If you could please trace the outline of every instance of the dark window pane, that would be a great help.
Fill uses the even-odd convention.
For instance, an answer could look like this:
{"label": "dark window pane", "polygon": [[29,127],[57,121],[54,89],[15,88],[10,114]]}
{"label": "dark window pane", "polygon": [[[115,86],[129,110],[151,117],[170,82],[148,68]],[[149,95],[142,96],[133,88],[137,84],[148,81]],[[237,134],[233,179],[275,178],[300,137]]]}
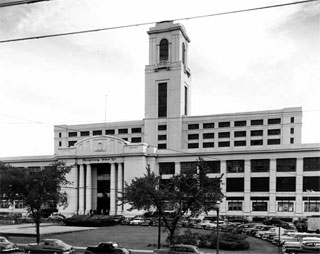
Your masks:
{"label": "dark window pane", "polygon": [[210,139],[214,138],[214,133],[203,133],[203,139]]}
{"label": "dark window pane", "polygon": [[68,135],[70,137],[77,137],[77,132],[69,132]]}
{"label": "dark window pane", "polygon": [[181,173],[183,174],[187,171],[192,170],[190,171],[194,171],[194,173],[197,173],[197,162],[182,162],[180,163],[181,167]]}
{"label": "dark window pane", "polygon": [[89,131],[84,131],[80,132],[80,135],[83,136],[89,136]]}
{"label": "dark window pane", "polygon": [[230,136],[230,132],[219,132],[218,134],[219,138],[229,138]]}
{"label": "dark window pane", "polygon": [[93,136],[98,135],[102,135],[102,130],[97,130],[93,131]]}
{"label": "dark window pane", "polygon": [[244,178],[227,178],[226,181],[226,191],[229,192],[243,192],[244,190]]}
{"label": "dark window pane", "polygon": [[235,121],[234,124],[235,128],[236,127],[246,126],[246,121]]}
{"label": "dark window pane", "polygon": [[280,135],[281,134],[281,130],[279,129],[269,129],[268,131],[268,135]]}
{"label": "dark window pane", "polygon": [[251,130],[251,136],[263,136],[263,130]]}
{"label": "dark window pane", "polygon": [[203,123],[203,128],[206,129],[210,128],[214,128],[214,123]]}
{"label": "dark window pane", "polygon": [[279,192],[292,192],[296,190],[296,178],[294,177],[277,177],[276,180],[276,191]]}
{"label": "dark window pane", "polygon": [[74,146],[77,141],[69,141],[68,143],[68,147],[70,147]]}
{"label": "dark window pane", "polygon": [[262,125],[263,125],[263,119],[260,119],[256,120],[251,120],[251,126]]}
{"label": "dark window pane", "polygon": [[252,145],[250,146],[256,146],[263,145],[263,140],[251,140],[250,144]]}
{"label": "dark window pane", "polygon": [[234,141],[234,146],[246,146],[246,141],[245,140],[242,140],[238,141]]}
{"label": "dark window pane", "polygon": [[141,143],[141,137],[132,137],[131,140],[132,143]]}
{"label": "dark window pane", "polygon": [[208,165],[209,169],[208,173],[220,173],[220,161],[206,161],[207,165]]}
{"label": "dark window pane", "polygon": [[203,148],[210,148],[214,147],[214,142],[204,142],[203,144]]}
{"label": "dark window pane", "polygon": [[167,135],[158,135],[158,140],[166,140],[167,139]]}
{"label": "dark window pane", "polygon": [[142,131],[142,129],[140,128],[132,128],[131,131],[131,133],[141,133]]}
{"label": "dark window pane", "polygon": [[199,144],[197,143],[189,143],[188,146],[189,149],[192,149],[199,148]]}
{"label": "dark window pane", "polygon": [[219,122],[218,125],[220,128],[230,127],[230,122]]}
{"label": "dark window pane", "polygon": [[251,161],[251,172],[269,172],[270,168],[270,160],[268,159],[254,159],[252,160]]}
{"label": "dark window pane", "polygon": [[163,130],[167,130],[167,125],[158,125],[158,130],[161,130],[159,131]]}
{"label": "dark window pane", "polygon": [[227,160],[227,173],[243,173],[244,171],[244,160]]}
{"label": "dark window pane", "polygon": [[279,139],[268,139],[267,144],[270,145],[279,145],[281,142],[281,140]]}
{"label": "dark window pane", "polygon": [[277,171],[280,172],[296,171],[296,158],[284,158],[282,159],[278,159],[276,160],[277,164]]}
{"label": "dark window pane", "polygon": [[269,190],[269,178],[267,177],[254,177],[252,178],[251,179],[251,192],[268,192]]}
{"label": "dark window pane", "polygon": [[268,124],[280,124],[281,123],[281,119],[279,118],[274,118],[272,119],[268,119]]}
{"label": "dark window pane", "polygon": [[267,211],[268,207],[268,202],[262,201],[255,201],[253,202],[252,203],[252,211]]}
{"label": "dark window pane", "polygon": [[199,139],[199,134],[188,134],[188,140],[194,140]]}
{"label": "dark window pane", "polygon": [[228,141],[226,142],[219,142],[218,145],[220,147],[229,147],[230,146],[230,142]]}
{"label": "dark window pane", "polygon": [[200,129],[199,128],[199,124],[188,124],[188,130]]}
{"label": "dark window pane", "polygon": [[303,158],[303,170],[306,171],[320,171],[320,157],[312,157],[308,158]]}
{"label": "dark window pane", "polygon": [[164,163],[159,163],[159,171],[160,175],[165,174],[175,174],[175,163],[173,162],[168,162]]}
{"label": "dark window pane", "polygon": [[167,144],[158,144],[158,149],[166,149],[167,148]]}
{"label": "dark window pane", "polygon": [[118,132],[120,134],[127,134],[128,133],[128,129],[119,129]]}
{"label": "dark window pane", "polygon": [[107,135],[111,135],[115,134],[115,130],[113,129],[108,129],[110,130],[106,130],[105,133]]}
{"label": "dark window pane", "polygon": [[169,52],[169,48],[168,46],[169,44],[167,39],[162,39],[160,42],[160,61],[167,61],[168,59]]}
{"label": "dark window pane", "polygon": [[234,134],[235,137],[246,137],[246,131],[235,131]]}
{"label": "dark window pane", "polygon": [[303,191],[313,191],[317,192],[320,191],[320,176],[304,176],[303,179]]}
{"label": "dark window pane", "polygon": [[167,115],[167,83],[159,83],[158,86],[158,117],[166,117]]}

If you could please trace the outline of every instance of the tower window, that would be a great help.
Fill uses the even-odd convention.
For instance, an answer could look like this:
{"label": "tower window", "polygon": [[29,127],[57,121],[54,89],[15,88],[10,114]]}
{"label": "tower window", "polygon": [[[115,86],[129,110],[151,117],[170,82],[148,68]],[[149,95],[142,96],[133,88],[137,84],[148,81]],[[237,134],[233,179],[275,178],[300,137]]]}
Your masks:
{"label": "tower window", "polygon": [[167,39],[162,39],[160,42],[160,53],[159,60],[162,61],[168,61],[169,52],[169,48],[168,46],[169,44]]}
{"label": "tower window", "polygon": [[186,50],[185,45],[186,44],[182,43],[182,61],[183,65],[186,65]]}
{"label": "tower window", "polygon": [[167,117],[167,83],[159,83],[158,86],[158,117]]}

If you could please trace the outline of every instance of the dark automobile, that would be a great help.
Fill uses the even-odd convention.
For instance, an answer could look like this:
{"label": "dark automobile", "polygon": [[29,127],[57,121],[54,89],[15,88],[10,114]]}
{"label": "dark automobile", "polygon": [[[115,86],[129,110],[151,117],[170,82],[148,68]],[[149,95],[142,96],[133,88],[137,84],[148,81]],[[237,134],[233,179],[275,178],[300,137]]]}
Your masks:
{"label": "dark automobile", "polygon": [[9,241],[7,238],[0,236],[0,253],[5,253],[18,250],[19,249],[17,245]]}
{"label": "dark automobile", "polygon": [[28,253],[46,253],[65,254],[69,254],[74,252],[74,250],[73,246],[69,245],[58,239],[45,239],[39,242],[39,244],[35,243],[27,244],[29,245],[25,247],[25,252]]}
{"label": "dark automobile", "polygon": [[109,242],[100,242],[98,245],[94,246],[88,246],[85,251],[84,253],[87,254],[96,254],[100,253],[111,254],[130,254],[131,252],[127,249],[119,246],[116,242],[111,242],[111,241]]}

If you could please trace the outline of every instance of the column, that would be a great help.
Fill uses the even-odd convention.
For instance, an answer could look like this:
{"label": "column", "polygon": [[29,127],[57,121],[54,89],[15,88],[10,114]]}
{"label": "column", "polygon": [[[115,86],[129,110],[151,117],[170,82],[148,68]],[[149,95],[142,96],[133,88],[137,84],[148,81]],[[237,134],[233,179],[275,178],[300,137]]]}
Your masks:
{"label": "column", "polygon": [[[78,180],[78,165],[76,165],[72,170],[74,174],[73,176],[74,186],[73,185],[74,189],[72,196],[75,201],[74,208],[74,214],[77,214],[78,212],[79,207],[78,190],[79,185]],[[71,203],[70,200],[69,202]]]}
{"label": "column", "polygon": [[270,215],[274,215],[277,211],[276,194],[276,183],[277,173],[276,171],[277,167],[276,163],[276,159],[270,159],[270,181],[269,200],[269,206],[268,210]]}
{"label": "column", "polygon": [[115,172],[115,163],[111,163],[110,181],[110,209],[109,214],[113,215],[114,213],[115,215],[116,207],[116,193],[115,189],[116,185]]}
{"label": "column", "polygon": [[82,164],[80,164],[79,171],[79,214],[84,214],[84,187],[85,189],[84,182],[84,165]]}
{"label": "column", "polygon": [[180,162],[175,162],[175,175],[180,175],[181,173],[181,166]]}
{"label": "column", "polygon": [[247,159],[246,159],[244,163],[244,182],[245,186],[244,187],[244,199],[243,210],[245,215],[248,216],[250,215],[252,207],[251,209],[251,160]]}
{"label": "column", "polygon": [[[123,170],[122,163],[119,163],[118,166],[118,181],[117,188],[118,192],[117,196],[120,197],[123,195],[121,194],[123,190]],[[123,205],[119,206],[117,206],[117,212],[118,211],[122,213],[123,211]],[[117,205],[118,205],[122,202],[117,202]]]}
{"label": "column", "polygon": [[92,208],[92,173],[91,164],[87,164],[86,171],[86,212],[84,213],[88,214]]}

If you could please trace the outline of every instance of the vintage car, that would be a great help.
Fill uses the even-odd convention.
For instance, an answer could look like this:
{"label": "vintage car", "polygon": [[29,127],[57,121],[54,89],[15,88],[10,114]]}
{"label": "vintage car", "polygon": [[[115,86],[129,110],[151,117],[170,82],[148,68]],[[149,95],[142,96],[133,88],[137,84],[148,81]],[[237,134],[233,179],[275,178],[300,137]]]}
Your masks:
{"label": "vintage car", "polygon": [[5,253],[14,251],[19,250],[18,246],[15,244],[9,241],[7,238],[0,236],[0,253]]}
{"label": "vintage car", "polygon": [[298,242],[289,242],[283,245],[282,249],[282,253],[285,254],[307,253],[320,253],[320,238],[314,237],[307,237],[302,239]]}
{"label": "vintage car", "polygon": [[190,253],[197,254],[203,254],[203,252],[200,252],[197,246],[192,245],[180,244],[175,244],[177,245],[173,245],[169,248],[162,249],[158,249],[154,250],[154,253],[157,254],[192,254]]}
{"label": "vintage car", "polygon": [[84,253],[87,254],[96,254],[100,253],[111,254],[130,254],[131,252],[127,249],[119,246],[116,242],[111,242],[111,241],[109,242],[100,242],[98,245],[94,246],[88,246],[85,251]]}
{"label": "vintage car", "polygon": [[58,239],[45,239],[41,241],[40,240],[39,244],[35,243],[31,243],[27,245],[24,249],[26,253],[48,253],[65,254],[69,254],[74,252],[75,251],[73,247],[74,246],[69,245]]}

